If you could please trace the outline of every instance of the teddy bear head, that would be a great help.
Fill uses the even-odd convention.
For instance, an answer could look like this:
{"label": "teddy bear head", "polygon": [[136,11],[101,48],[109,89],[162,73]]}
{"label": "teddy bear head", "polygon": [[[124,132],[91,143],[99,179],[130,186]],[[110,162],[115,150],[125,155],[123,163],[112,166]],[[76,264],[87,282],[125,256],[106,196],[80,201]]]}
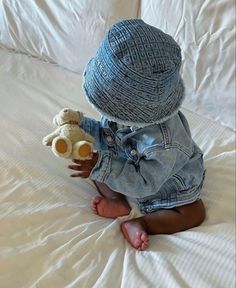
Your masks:
{"label": "teddy bear head", "polygon": [[53,123],[58,126],[59,126],[63,125],[67,123],[71,124],[72,123],[80,124],[82,120],[83,116],[84,115],[80,112],[75,110],[73,110],[69,108],[63,108],[53,119]]}

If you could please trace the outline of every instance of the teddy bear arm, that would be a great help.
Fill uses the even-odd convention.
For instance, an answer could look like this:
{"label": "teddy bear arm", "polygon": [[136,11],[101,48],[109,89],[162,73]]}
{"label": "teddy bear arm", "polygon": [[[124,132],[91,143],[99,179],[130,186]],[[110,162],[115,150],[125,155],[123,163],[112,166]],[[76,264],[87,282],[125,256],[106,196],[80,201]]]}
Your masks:
{"label": "teddy bear arm", "polygon": [[60,131],[61,129],[59,128],[57,129],[53,132],[43,138],[43,144],[46,145],[51,146],[52,142],[54,138],[60,135]]}
{"label": "teddy bear arm", "polygon": [[84,137],[86,141],[90,142],[94,144],[95,142],[94,138],[89,134],[87,133],[85,133]]}

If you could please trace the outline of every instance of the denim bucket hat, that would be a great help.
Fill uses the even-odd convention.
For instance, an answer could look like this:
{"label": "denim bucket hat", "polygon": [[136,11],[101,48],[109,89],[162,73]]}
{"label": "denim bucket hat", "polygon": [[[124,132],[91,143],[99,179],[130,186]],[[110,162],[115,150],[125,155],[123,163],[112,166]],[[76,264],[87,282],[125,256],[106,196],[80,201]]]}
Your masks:
{"label": "denim bucket hat", "polygon": [[154,27],[147,24],[140,19],[133,19],[131,20],[124,20],[113,25],[105,35],[95,56],[89,61],[84,70],[83,89],[88,100],[93,107],[109,119],[118,123],[130,126],[142,127],[156,123],[160,123],[167,120],[177,113],[182,103],[184,96],[184,85],[179,73],[181,65],[181,49],[171,36]]}

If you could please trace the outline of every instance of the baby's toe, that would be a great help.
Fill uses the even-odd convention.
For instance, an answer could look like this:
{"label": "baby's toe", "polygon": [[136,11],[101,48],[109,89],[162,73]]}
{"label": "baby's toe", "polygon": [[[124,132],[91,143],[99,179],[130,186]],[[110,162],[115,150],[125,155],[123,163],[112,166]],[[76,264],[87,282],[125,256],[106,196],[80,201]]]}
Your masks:
{"label": "baby's toe", "polygon": [[149,240],[148,237],[147,233],[145,232],[139,232],[139,235],[138,236],[140,240],[139,241],[138,249],[139,251],[143,251],[147,249]]}
{"label": "baby's toe", "polygon": [[146,232],[142,232],[140,237],[143,243],[144,243],[148,244],[149,240],[148,236]]}
{"label": "baby's toe", "polygon": [[101,201],[102,197],[100,196],[94,196],[92,199],[92,203],[97,204]]}
{"label": "baby's toe", "polygon": [[97,214],[98,213],[97,208],[97,206],[100,202],[102,198],[103,197],[97,196],[96,196],[92,198],[91,205],[92,210]]}

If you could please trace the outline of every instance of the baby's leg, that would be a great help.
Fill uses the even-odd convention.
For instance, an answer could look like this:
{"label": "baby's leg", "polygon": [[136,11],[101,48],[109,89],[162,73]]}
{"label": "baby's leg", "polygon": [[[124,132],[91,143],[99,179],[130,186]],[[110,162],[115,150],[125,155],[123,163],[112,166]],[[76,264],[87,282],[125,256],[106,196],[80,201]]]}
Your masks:
{"label": "baby's leg", "polygon": [[133,247],[139,250],[145,250],[148,245],[148,234],[170,234],[175,233],[189,229],[197,226],[201,224],[205,217],[205,209],[202,201],[200,200],[191,204],[185,205],[174,209],[166,210],[160,210],[156,212],[151,213],[144,216],[126,221],[121,225],[121,229],[125,237],[130,243]]}
{"label": "baby's leg", "polygon": [[129,214],[131,209],[125,196],[109,188],[106,184],[95,181],[94,182],[95,186],[97,187],[98,191],[102,196],[97,196],[93,197],[91,204],[93,211],[97,214],[103,217],[109,218],[113,218],[114,219],[118,217],[127,215]]}

